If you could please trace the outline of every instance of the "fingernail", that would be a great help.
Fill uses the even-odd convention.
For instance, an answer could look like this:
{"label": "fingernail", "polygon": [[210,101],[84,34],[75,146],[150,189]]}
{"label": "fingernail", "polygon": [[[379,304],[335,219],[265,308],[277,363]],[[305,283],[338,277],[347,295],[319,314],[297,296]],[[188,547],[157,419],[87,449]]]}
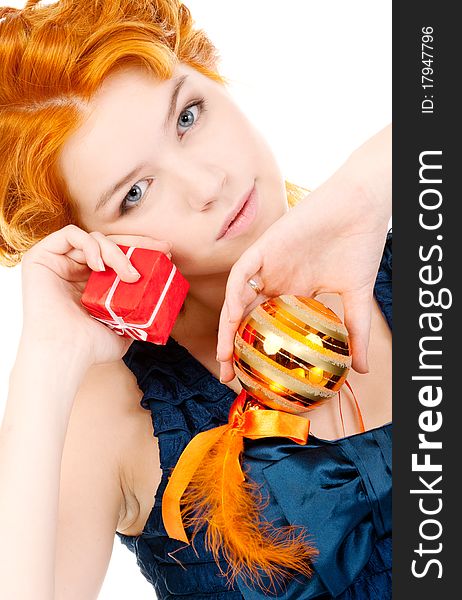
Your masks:
{"label": "fingernail", "polygon": [[130,273],[139,277],[141,277],[140,273],[133,267],[130,263],[128,269]]}
{"label": "fingernail", "polygon": [[101,257],[98,260],[99,271],[106,271],[104,263]]}

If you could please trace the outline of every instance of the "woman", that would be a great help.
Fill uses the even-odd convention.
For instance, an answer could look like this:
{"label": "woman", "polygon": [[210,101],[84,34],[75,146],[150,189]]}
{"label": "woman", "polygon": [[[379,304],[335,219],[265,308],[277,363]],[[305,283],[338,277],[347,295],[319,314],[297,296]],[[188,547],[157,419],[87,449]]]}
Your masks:
{"label": "woman", "polygon": [[[79,2],[61,2],[55,5],[8,15],[0,25],[4,54],[1,149],[2,254],[5,264],[23,256],[24,322],[0,439],[1,528],[10,542],[0,556],[2,596],[20,598],[62,598],[70,588],[77,598],[93,597],[99,589],[111,552],[114,530],[136,554],[143,574],[152,582],[160,599],[172,596],[258,598],[266,591],[249,588],[240,580],[230,589],[210,555],[199,544],[197,553],[166,537],[158,510],[168,474],[183,448],[196,433],[225,422],[231,402],[240,388],[236,380],[221,385],[216,355],[217,329],[228,273],[242,252],[288,210],[288,199],[297,197],[297,189],[286,185],[269,147],[233,102],[215,71],[215,50],[202,32],[194,32],[188,10],[176,2],[108,2],[83,7]],[[111,265],[125,282],[137,280],[115,243],[145,246],[166,251],[191,284],[189,296],[165,349],[121,338],[90,318],[78,303],[91,270]],[[374,304],[369,375],[350,378],[359,398],[367,433],[347,438],[343,445],[323,440],[342,436],[334,402],[310,414],[313,433],[304,457],[336,470],[341,463],[357,473],[351,454],[345,455],[345,443],[364,445],[365,456],[378,458],[389,446],[390,403],[390,331],[378,305]],[[371,588],[389,595],[389,526],[377,526],[377,511],[366,511],[352,528],[351,520],[336,527],[348,542],[346,546],[330,533],[312,579],[290,580],[291,597],[370,597]],[[293,446],[269,442],[248,445],[246,459],[251,466],[263,461],[265,453],[282,450],[299,465]],[[365,509],[361,480],[373,471],[371,463],[347,497],[353,504],[351,515]],[[358,432],[354,412],[343,411],[348,434]],[[277,519],[282,516],[283,497],[270,507]],[[22,534],[18,522],[26,515],[33,528]],[[380,274],[389,276],[390,242]],[[24,486],[35,490],[32,507]],[[335,298],[323,299],[341,313]],[[152,427],[159,440],[158,449],[152,441]],[[30,551],[17,560],[26,542]],[[154,508],[151,496],[158,487]]]}

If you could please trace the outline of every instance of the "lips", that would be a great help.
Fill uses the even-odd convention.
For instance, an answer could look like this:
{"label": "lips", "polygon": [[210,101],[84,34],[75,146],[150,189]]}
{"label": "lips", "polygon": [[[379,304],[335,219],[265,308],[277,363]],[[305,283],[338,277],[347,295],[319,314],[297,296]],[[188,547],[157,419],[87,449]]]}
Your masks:
{"label": "lips", "polygon": [[254,189],[254,183],[251,189],[243,196],[231,213],[227,216],[221,229],[216,239],[220,239],[226,232],[231,224],[236,218],[242,210],[249,199]]}

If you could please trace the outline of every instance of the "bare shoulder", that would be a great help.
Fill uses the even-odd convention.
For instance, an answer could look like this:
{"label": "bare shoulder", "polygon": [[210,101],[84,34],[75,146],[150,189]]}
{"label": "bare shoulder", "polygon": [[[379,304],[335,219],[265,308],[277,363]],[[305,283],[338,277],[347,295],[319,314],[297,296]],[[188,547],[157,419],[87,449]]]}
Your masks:
{"label": "bare shoulder", "polygon": [[[113,456],[120,455],[121,447],[130,435],[132,427],[143,409],[138,405],[142,394],[138,387],[134,376],[121,360],[110,363],[99,365],[94,365],[89,368],[76,394],[66,437],[76,429],[87,432],[83,438],[101,446],[98,450],[103,450]],[[109,446],[102,448],[107,442]]]}
{"label": "bare shoulder", "polygon": [[95,365],[89,368],[82,382],[75,400],[72,416],[79,415],[81,410],[93,415],[106,414],[106,422],[109,427],[112,421],[108,417],[113,417],[112,423],[118,417],[139,413],[144,410],[138,404],[143,394],[137,384],[135,376],[126,366],[122,359],[110,363]]}
{"label": "bare shoulder", "polygon": [[157,441],[153,434],[153,429],[150,412],[140,406],[142,393],[137,384],[136,378],[122,360],[100,365],[94,365],[88,370],[76,396],[65,442],[70,437],[69,452],[78,453],[83,444],[87,444],[87,450],[94,454],[95,464],[105,464],[105,472],[101,475],[116,479],[120,493],[120,514],[117,530],[124,533],[131,534],[149,514],[154,492],[160,479],[160,471]]}

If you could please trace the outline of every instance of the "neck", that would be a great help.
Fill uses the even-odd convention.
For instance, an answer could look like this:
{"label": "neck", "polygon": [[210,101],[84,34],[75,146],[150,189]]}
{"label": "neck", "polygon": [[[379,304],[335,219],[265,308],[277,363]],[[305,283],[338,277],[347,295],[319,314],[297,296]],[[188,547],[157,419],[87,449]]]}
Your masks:
{"label": "neck", "polygon": [[178,341],[185,338],[192,339],[217,338],[220,313],[224,301],[226,284],[229,272],[197,277],[188,277],[190,288],[185,302],[184,307],[177,320],[172,331],[172,337]]}

